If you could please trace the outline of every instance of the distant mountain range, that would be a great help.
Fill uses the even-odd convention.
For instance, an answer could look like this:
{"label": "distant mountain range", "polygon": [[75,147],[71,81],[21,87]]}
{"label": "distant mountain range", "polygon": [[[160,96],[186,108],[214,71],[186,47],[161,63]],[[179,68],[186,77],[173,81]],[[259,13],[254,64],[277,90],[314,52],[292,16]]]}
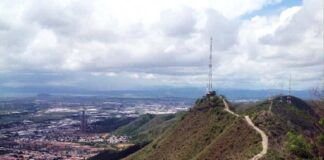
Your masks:
{"label": "distant mountain range", "polygon": [[[57,95],[69,95],[92,96],[103,96],[114,97],[137,98],[152,98],[171,97],[194,98],[200,97],[205,94],[205,90],[201,88],[195,87],[160,87],[143,89],[121,90],[117,90],[103,91],[84,89],[69,87],[20,87],[14,88],[4,87],[0,87],[0,96],[32,96],[40,94],[38,93],[43,93]],[[277,89],[263,90],[237,89],[216,89],[217,93],[224,95],[231,100],[257,100],[264,99],[272,95],[277,95],[281,93],[285,94],[289,91],[282,91]],[[305,99],[309,99],[311,98],[310,94],[308,90],[300,90],[296,91],[292,91],[292,95]]]}

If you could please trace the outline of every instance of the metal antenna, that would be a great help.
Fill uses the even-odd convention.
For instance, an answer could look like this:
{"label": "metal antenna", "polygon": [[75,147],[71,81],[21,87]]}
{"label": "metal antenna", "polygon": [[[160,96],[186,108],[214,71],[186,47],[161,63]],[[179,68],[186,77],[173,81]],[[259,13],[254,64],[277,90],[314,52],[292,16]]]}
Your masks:
{"label": "metal antenna", "polygon": [[209,75],[208,79],[209,77],[208,84],[208,92],[210,93],[212,90],[212,41],[213,41],[211,36],[210,41],[210,48],[209,63]]}
{"label": "metal antenna", "polygon": [[[322,93],[320,90],[320,92],[322,95],[323,97],[324,93],[324,55],[322,54],[323,55],[322,58],[322,75],[323,73],[322,80]],[[324,49],[324,37],[323,39],[324,35],[324,31],[322,28],[322,52]],[[324,27],[324,21],[322,21],[322,27]]]}
{"label": "metal antenna", "polygon": [[281,84],[280,87],[280,103],[284,102],[283,101],[283,84]]}
{"label": "metal antenna", "polygon": [[288,87],[289,91],[288,89],[287,103],[290,104],[292,103],[291,98],[291,75],[290,73],[289,82],[289,89]]}
{"label": "metal antenna", "polygon": [[209,83],[206,83],[206,93],[209,93]]}

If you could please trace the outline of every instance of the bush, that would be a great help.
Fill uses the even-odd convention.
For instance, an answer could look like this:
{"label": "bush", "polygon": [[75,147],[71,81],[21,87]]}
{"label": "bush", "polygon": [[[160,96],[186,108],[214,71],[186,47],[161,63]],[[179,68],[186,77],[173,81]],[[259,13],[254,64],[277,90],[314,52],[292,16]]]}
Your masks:
{"label": "bush", "polygon": [[324,133],[321,133],[317,138],[320,145],[324,145]]}
{"label": "bush", "polygon": [[180,121],[184,120],[186,116],[186,114],[182,114],[184,115],[181,115]]}
{"label": "bush", "polygon": [[324,127],[324,118],[323,117],[319,120],[319,124],[323,127]]}
{"label": "bush", "polygon": [[155,142],[152,146],[153,150],[154,149],[158,146],[157,145]]}
{"label": "bush", "polygon": [[306,139],[301,135],[298,135],[294,133],[290,132],[288,132],[287,135],[287,144],[286,148],[287,148],[289,152],[301,158],[311,158],[313,157],[311,153],[311,145],[307,143]]}
{"label": "bush", "polygon": [[196,105],[200,105],[203,101],[203,99],[197,99],[195,103]]}

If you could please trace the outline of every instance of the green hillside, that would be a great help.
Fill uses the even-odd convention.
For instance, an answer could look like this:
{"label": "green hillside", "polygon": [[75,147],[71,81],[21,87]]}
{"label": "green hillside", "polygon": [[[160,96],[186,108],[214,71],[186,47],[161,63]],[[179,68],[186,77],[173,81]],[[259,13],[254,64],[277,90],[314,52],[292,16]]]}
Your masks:
{"label": "green hillside", "polygon": [[147,114],[139,117],[133,121],[128,124],[121,127],[114,131],[114,134],[119,135],[127,135],[131,137],[131,142],[136,144],[138,143],[142,143],[151,141],[158,136],[176,121],[176,117],[178,116],[178,117],[183,113],[180,113],[176,114],[157,115]]}
{"label": "green hillside", "polygon": [[126,135],[130,137],[130,143],[132,143],[135,145],[123,150],[107,150],[100,153],[90,158],[94,160],[116,160],[121,159],[133,153],[142,148],[165,131],[169,127],[175,123],[177,118],[178,118],[184,113],[178,113],[176,114],[170,114],[158,115],[146,114],[139,117],[125,125],[122,126],[115,130],[114,130],[113,134],[118,135]]}
{"label": "green hillside", "polygon": [[297,97],[292,97],[292,104],[286,104],[287,96],[279,97],[280,96],[274,98],[270,112],[269,108],[271,104],[270,101],[264,101],[240,111],[240,113],[249,115],[257,126],[265,131],[269,138],[269,151],[264,159],[313,159],[319,159],[324,156],[324,147],[320,137],[324,137],[324,125],[320,126],[321,117],[313,111],[313,107]]}
{"label": "green hillside", "polygon": [[188,112],[184,115],[158,138],[148,145],[139,151],[128,157],[125,159],[132,160],[136,160],[153,159],[151,160],[168,159],[184,160],[191,159],[247,159],[251,158],[256,154],[261,151],[260,137],[253,129],[249,127],[243,119],[234,116],[224,111],[224,106],[221,99],[215,96],[210,102],[207,98],[204,98],[197,100],[196,105]]}
{"label": "green hillside", "polygon": [[[116,134],[130,136],[132,143],[139,144],[120,152],[107,153],[95,157],[103,159],[118,159],[123,158],[127,160],[214,160],[239,159],[241,160],[250,159],[260,153],[264,149],[262,160],[293,159],[323,159],[324,151],[324,119],[320,107],[315,107],[296,97],[292,97],[292,104],[288,104],[286,96],[280,97],[276,97],[271,101],[267,100],[249,104],[229,106],[227,111],[224,110],[225,106],[223,100],[217,96],[212,96],[211,98],[205,97],[197,100],[195,105],[189,111],[172,115],[144,115],[125,125],[120,127],[113,132]],[[246,115],[252,119],[252,124],[249,125]],[[258,129],[264,131],[262,140]],[[261,142],[265,142],[263,148]],[[239,115],[235,116],[237,112]]]}

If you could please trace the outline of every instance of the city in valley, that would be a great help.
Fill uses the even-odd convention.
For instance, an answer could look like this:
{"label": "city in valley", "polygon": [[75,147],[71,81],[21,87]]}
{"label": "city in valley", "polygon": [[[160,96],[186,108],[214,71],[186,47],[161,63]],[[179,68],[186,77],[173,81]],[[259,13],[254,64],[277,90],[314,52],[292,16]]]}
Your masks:
{"label": "city in valley", "polygon": [[41,95],[40,96],[24,98],[0,98],[0,159],[86,159],[95,155],[105,150],[121,150],[133,145],[128,136],[124,135],[116,135],[112,132],[119,127],[128,123],[140,116],[146,114],[170,114],[187,110],[193,103],[193,99],[175,98],[149,99],[139,98],[118,98],[96,97],[81,97]]}

